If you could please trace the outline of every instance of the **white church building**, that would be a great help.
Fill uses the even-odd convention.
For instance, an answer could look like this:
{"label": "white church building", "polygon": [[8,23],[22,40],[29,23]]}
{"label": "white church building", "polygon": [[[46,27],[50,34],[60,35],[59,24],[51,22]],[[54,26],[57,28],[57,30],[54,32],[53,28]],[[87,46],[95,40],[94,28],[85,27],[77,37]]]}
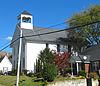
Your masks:
{"label": "white church building", "polygon": [[51,49],[49,50],[55,50],[59,52],[66,51],[68,50],[68,46],[66,46],[67,44],[59,40],[59,38],[67,38],[68,34],[68,32],[66,31],[62,31],[54,33],[46,34],[43,33],[55,32],[53,31],[59,31],[56,29],[49,28],[45,28],[37,27],[33,26],[33,19],[32,14],[31,14],[26,11],[25,11],[23,12],[17,17],[17,21],[18,21],[16,26],[12,41],[13,43],[11,44],[12,52],[12,66],[13,64],[12,68],[15,69],[16,69],[18,62],[19,46],[20,41],[19,39],[21,31],[22,31],[22,34],[23,38],[22,36],[21,52],[21,60],[20,67],[21,71],[26,70],[28,70],[30,72],[34,72],[35,70],[35,69],[34,65],[39,54],[41,50],[42,50],[47,47]]}

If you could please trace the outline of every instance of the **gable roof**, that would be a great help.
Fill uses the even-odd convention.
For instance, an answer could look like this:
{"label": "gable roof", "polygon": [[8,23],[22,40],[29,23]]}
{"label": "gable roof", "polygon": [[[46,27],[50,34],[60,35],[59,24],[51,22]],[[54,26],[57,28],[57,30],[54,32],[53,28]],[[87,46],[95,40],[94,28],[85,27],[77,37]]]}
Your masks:
{"label": "gable roof", "polygon": [[17,18],[20,19],[21,14],[27,15],[31,15],[32,17],[32,14],[26,11],[24,11],[18,15]]}
{"label": "gable roof", "polygon": [[80,54],[84,55],[90,55],[90,61],[93,61],[100,60],[100,44],[98,44],[93,46],[89,48],[88,48]]}
{"label": "gable roof", "polygon": [[82,62],[83,61],[85,63],[89,62],[88,63],[90,62],[90,56],[88,55],[86,55],[87,59],[85,61],[83,57],[85,56],[83,55],[81,55],[77,56],[73,55],[72,57],[71,55],[70,62],[74,63],[75,62]]}
{"label": "gable roof", "polygon": [[[33,30],[27,29],[22,29],[23,35],[25,40],[26,39],[28,41],[34,42],[38,43],[37,42],[41,43],[39,42],[44,43],[44,42],[47,43],[45,42],[50,43],[63,43],[57,39],[62,38],[67,38],[68,32],[67,31],[63,31],[49,34],[41,35],[28,37],[24,37],[27,36],[34,35],[47,33],[51,32],[58,31],[57,29],[48,28],[34,27],[33,26]],[[20,29],[19,26],[18,28]]]}
{"label": "gable roof", "polygon": [[20,14],[31,15],[33,14],[28,13],[30,12],[24,11]]}
{"label": "gable roof", "polygon": [[0,64],[4,65],[3,66],[4,68],[4,66],[8,67],[10,65],[11,67],[12,64],[10,60],[9,61],[8,56],[5,55],[4,57],[0,58]]}

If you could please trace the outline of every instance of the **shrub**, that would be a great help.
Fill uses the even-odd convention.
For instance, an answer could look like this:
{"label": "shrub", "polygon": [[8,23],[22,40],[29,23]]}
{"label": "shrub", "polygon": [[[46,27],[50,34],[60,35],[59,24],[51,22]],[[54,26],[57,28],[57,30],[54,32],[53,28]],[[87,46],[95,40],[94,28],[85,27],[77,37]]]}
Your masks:
{"label": "shrub", "polygon": [[34,79],[34,82],[40,82],[40,81],[44,82],[44,79],[42,78],[38,78]]}
{"label": "shrub", "polygon": [[27,76],[32,77],[35,75],[32,73],[28,73]]}
{"label": "shrub", "polygon": [[84,79],[86,77],[82,76],[78,76],[80,77],[77,77],[77,79]]}
{"label": "shrub", "polygon": [[99,77],[97,73],[95,72],[91,72],[89,75],[90,77],[94,79],[98,79]]}
{"label": "shrub", "polygon": [[70,73],[71,75],[72,68],[66,68],[66,71],[65,69],[66,73]]}
{"label": "shrub", "polygon": [[37,77],[41,77],[45,80],[49,81],[53,81],[55,78],[57,74],[57,69],[55,63],[55,57],[52,51],[51,52],[49,48],[45,48],[45,49],[41,51],[38,57],[38,60],[36,62],[36,72],[37,76],[36,74]]}
{"label": "shrub", "polygon": [[86,77],[86,74],[84,70],[80,70],[82,71],[79,71],[78,75],[79,73],[79,76],[83,76]]}
{"label": "shrub", "polygon": [[13,69],[10,74],[12,75],[16,75],[17,74],[17,70],[15,69]]}
{"label": "shrub", "polygon": [[43,76],[44,80],[46,80],[50,82],[54,80],[57,75],[57,70],[55,66],[51,64],[47,65],[45,65],[43,71]]}
{"label": "shrub", "polygon": [[23,70],[22,73],[26,75],[27,75],[28,70]]}
{"label": "shrub", "polygon": [[42,81],[42,86],[47,86],[47,82],[45,80],[43,83]]}

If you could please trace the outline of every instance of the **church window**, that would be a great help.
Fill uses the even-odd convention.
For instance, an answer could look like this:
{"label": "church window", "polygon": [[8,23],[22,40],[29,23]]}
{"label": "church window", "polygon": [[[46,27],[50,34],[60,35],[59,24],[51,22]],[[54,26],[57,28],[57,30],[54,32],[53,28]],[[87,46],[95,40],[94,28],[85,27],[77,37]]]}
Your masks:
{"label": "church window", "polygon": [[22,20],[22,22],[29,23],[31,23],[31,18],[29,17],[23,17]]}
{"label": "church window", "polygon": [[46,44],[46,48],[49,48],[49,44],[47,42]]}
{"label": "church window", "polygon": [[60,44],[57,44],[57,52],[60,52]]}

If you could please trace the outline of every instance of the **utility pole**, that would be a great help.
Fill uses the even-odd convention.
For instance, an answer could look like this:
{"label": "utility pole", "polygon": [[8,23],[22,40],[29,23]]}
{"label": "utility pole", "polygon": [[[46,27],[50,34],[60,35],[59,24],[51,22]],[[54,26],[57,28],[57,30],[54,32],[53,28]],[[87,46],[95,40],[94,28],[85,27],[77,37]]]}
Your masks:
{"label": "utility pole", "polygon": [[20,30],[20,37],[19,46],[19,50],[18,61],[17,74],[16,82],[16,86],[19,86],[19,78],[20,68],[20,64],[21,60],[20,62],[21,58],[21,52],[22,40],[22,30]]}

